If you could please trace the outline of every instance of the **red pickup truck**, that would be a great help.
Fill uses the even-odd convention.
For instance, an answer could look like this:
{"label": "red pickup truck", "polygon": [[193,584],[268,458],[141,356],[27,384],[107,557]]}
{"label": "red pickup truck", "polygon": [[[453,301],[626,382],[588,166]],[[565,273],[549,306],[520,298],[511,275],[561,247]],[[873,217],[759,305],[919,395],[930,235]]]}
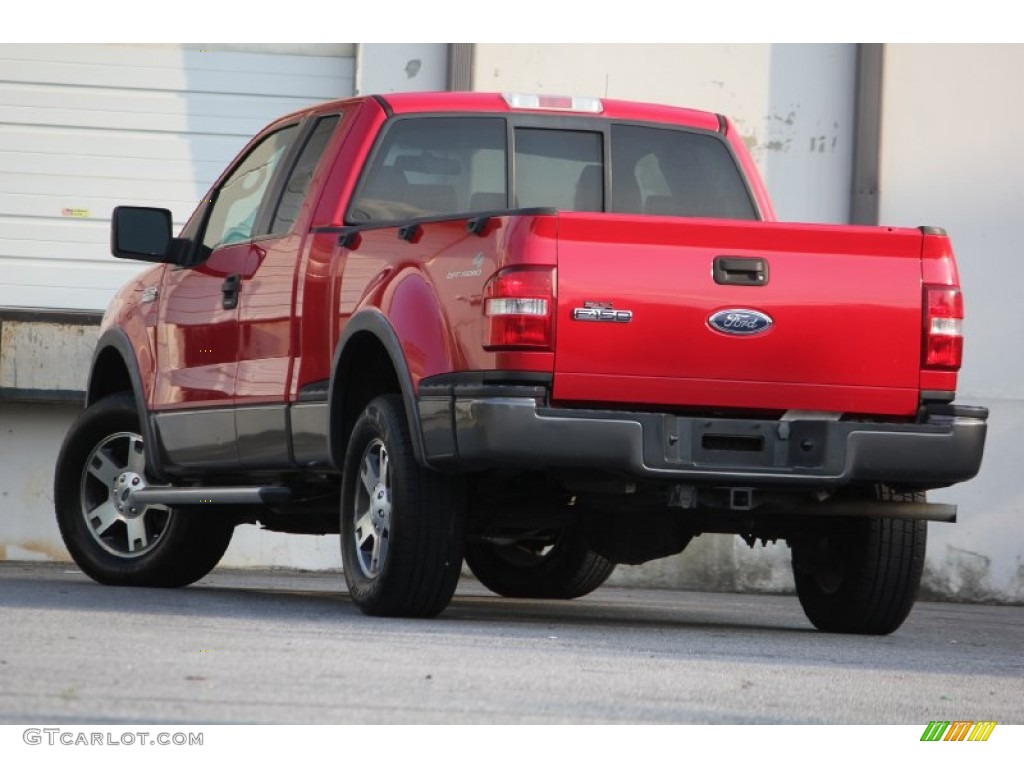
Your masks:
{"label": "red pickup truck", "polygon": [[736,533],[748,542],[784,540],[791,546],[797,594],[811,622],[824,631],[882,634],[896,630],[913,606],[923,568],[927,520],[955,520],[956,507],[925,502],[924,491],[970,479],[980,469],[988,411],[953,403],[961,359],[963,306],[951,244],[942,230],[778,223],[751,159],[729,119],[706,112],[622,101],[522,95],[435,93],[355,98],[317,106],[280,118],[255,137],[221,176],[176,238],[167,209],[120,207],[112,215],[112,254],[157,263],[119,291],[106,313],[88,382],[87,408],[68,431],[54,478],[56,512],[64,540],[81,569],[101,583],[175,587],[196,581],[216,565],[240,522],[293,533],[340,533],[345,576],[352,599],[366,614],[436,616],[450,601],[464,561],[485,586],[506,597],[574,598],[599,587],[617,565],[678,554],[700,533]]}

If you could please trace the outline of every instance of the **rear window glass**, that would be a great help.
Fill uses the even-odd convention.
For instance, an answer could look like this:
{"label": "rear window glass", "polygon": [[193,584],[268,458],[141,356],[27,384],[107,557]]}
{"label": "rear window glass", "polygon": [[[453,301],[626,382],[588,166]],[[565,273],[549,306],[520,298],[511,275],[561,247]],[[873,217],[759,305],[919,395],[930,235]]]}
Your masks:
{"label": "rear window glass", "polygon": [[602,134],[594,132],[524,128],[515,131],[515,178],[516,208],[553,207],[562,211],[604,211],[604,176]]}
{"label": "rear window glass", "polygon": [[[372,223],[520,208],[554,208],[561,211],[598,211],[667,216],[756,220],[757,212],[739,169],[726,144],[716,135],[667,127],[598,123],[604,130],[546,127],[513,127],[514,156],[509,163],[505,117],[415,117],[392,121],[363,175],[345,220],[351,223]],[[606,138],[610,137],[611,174],[605,166]],[[507,168],[513,168],[510,203]]]}
{"label": "rear window glass", "polygon": [[364,178],[349,212],[348,220],[352,222],[394,221],[412,218],[507,208],[506,179],[506,140],[505,121],[501,118],[416,118],[396,121],[389,129]]}
{"label": "rear window glass", "polygon": [[756,211],[734,160],[723,142],[711,135],[675,130],[615,124],[612,128],[613,190],[610,210],[622,213],[693,217],[706,217],[753,220],[757,218]]}

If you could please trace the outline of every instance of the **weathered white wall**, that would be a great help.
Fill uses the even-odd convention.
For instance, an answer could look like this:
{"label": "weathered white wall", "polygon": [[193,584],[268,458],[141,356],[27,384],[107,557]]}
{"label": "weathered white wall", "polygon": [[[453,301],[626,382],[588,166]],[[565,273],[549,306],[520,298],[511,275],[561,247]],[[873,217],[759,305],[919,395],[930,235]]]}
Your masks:
{"label": "weathered white wall", "polygon": [[[71,560],[60,536],[54,515],[52,486],[55,462],[64,436],[81,409],[73,405],[7,403],[0,401],[0,560]],[[238,526],[231,545],[222,562],[226,567],[272,566],[323,569],[341,568],[339,536],[294,536],[258,530],[255,526]]]}
{"label": "weathered white wall", "polygon": [[964,367],[960,377],[959,402],[984,404],[992,409],[985,461],[978,479],[932,496],[936,499],[961,504],[960,522],[953,526],[933,525],[930,532],[928,582],[963,595],[1024,600],[1024,442],[1024,354],[1018,334],[1021,284],[1018,274],[1024,249],[1024,231],[1018,218],[1024,210],[1024,156],[1021,145],[1024,104],[1018,96],[1020,75],[1024,70],[1024,45],[889,45],[885,46],[880,211],[882,223],[908,225],[931,224],[947,228],[956,250],[966,305]]}
{"label": "weathered white wall", "polygon": [[365,43],[357,45],[356,68],[356,93],[361,95],[419,91],[442,91],[447,89],[448,44],[430,43]]}
{"label": "weathered white wall", "polygon": [[838,222],[848,221],[852,145],[855,45],[730,45],[655,44],[583,45],[523,44],[479,44],[475,46],[473,90],[600,96],[672,104],[723,113],[732,119],[751,150],[765,178],[780,219]]}

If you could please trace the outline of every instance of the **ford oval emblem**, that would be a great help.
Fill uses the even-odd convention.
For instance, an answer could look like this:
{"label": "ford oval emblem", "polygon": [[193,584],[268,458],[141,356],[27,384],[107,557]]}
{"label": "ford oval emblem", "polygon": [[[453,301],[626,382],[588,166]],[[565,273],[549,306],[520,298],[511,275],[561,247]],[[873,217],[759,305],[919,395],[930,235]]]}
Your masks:
{"label": "ford oval emblem", "polygon": [[772,318],[764,313],[750,309],[734,308],[717,311],[708,318],[708,324],[711,328],[724,334],[745,336],[754,335],[766,332],[773,324]]}

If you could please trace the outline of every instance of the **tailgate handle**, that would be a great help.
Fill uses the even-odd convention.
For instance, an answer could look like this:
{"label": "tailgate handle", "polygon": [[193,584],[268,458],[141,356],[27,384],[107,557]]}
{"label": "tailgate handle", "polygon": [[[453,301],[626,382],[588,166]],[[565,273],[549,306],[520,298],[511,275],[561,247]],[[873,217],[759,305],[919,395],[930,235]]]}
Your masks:
{"label": "tailgate handle", "polygon": [[741,257],[719,256],[714,259],[713,266],[713,276],[716,283],[724,285],[737,285],[760,286],[767,285],[769,281],[769,273],[768,264],[765,259],[757,257]]}

